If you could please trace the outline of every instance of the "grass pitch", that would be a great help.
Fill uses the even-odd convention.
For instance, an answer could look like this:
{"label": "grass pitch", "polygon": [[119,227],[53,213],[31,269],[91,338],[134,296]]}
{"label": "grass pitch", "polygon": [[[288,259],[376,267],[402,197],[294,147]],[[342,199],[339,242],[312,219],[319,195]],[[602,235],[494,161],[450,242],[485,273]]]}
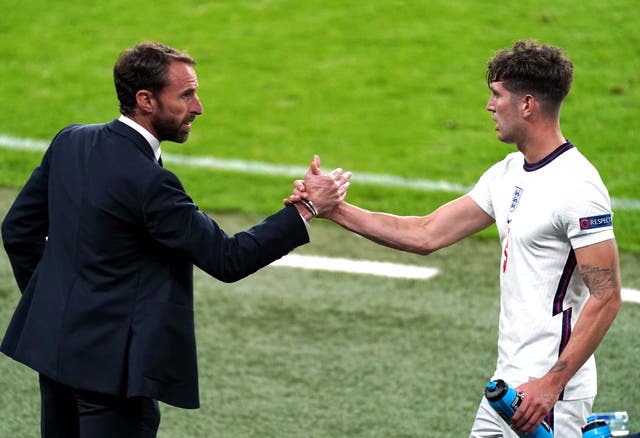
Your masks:
{"label": "grass pitch", "polygon": [[[491,377],[496,359],[499,245],[492,239],[470,239],[426,258],[381,248],[330,223],[316,220],[312,225],[312,242],[295,253],[350,257],[437,267],[441,274],[427,281],[407,280],[274,267],[267,268],[236,284],[223,284],[196,270],[195,301],[202,407],[194,412],[163,405],[160,438],[260,437],[467,437],[486,381]],[[640,305],[625,303],[619,316],[597,354],[601,385],[596,407],[599,411],[628,410],[633,430],[640,430],[640,399],[632,384],[640,378],[637,363],[640,359],[637,331]],[[38,437],[39,400],[36,373],[0,355],[0,437]],[[0,327],[5,327],[19,297],[5,256],[0,257]],[[239,231],[262,219],[258,215],[212,214],[228,232]],[[640,288],[640,255],[623,253],[623,271],[628,287]],[[0,190],[0,214],[16,196],[13,190]]]}
{"label": "grass pitch", "polygon": [[[3,0],[0,24],[2,75],[0,82],[0,134],[48,141],[64,124],[105,122],[118,116],[110,69],[121,50],[143,40],[158,40],[190,52],[196,59],[205,114],[196,121],[189,143],[163,146],[164,152],[304,165],[318,152],[326,169],[340,166],[355,172],[348,200],[367,208],[405,214],[424,214],[451,198],[450,194],[359,185],[358,171],[473,184],[484,170],[513,149],[496,141],[493,123],[484,108],[488,95],[484,77],[485,63],[496,51],[523,37],[562,46],[576,66],[574,86],[562,113],[563,131],[599,169],[614,198],[638,199],[640,158],[637,117],[640,99],[640,20],[636,0],[586,0],[524,1],[493,5],[475,1],[330,0],[319,2],[276,0],[130,2],[122,0],[61,2]],[[299,252],[436,266],[442,274],[430,281],[396,280],[270,267],[234,285],[222,285],[198,272],[195,280],[202,409],[190,412],[164,406],[160,437],[466,437],[483,388],[494,367],[498,304],[497,267],[499,248],[495,239],[472,239],[425,258],[380,248],[327,223],[315,222],[311,244]],[[245,228],[279,207],[280,199],[290,192],[290,179],[175,167],[191,196],[230,231]],[[596,410],[628,410],[633,431],[640,430],[640,399],[633,385],[639,380],[638,305],[627,303],[597,353],[601,385]],[[0,437],[38,437],[39,401],[35,373],[0,356]],[[640,211],[620,210],[615,215],[616,232],[621,249],[624,287],[640,288]],[[3,213],[42,154],[0,149],[0,186],[0,209]],[[19,296],[4,255],[0,259],[0,329],[5,326]]]}
{"label": "grass pitch", "polygon": [[[120,51],[142,40],[155,39],[188,51],[196,58],[204,113],[195,123],[188,144],[163,144],[164,152],[304,165],[318,152],[327,170],[338,166],[355,171],[349,199],[367,208],[406,214],[428,213],[446,199],[442,194],[398,189],[386,190],[358,183],[358,172],[379,173],[472,185],[483,171],[514,149],[497,141],[490,116],[485,107],[489,94],[484,78],[486,62],[496,50],[511,46],[516,39],[531,38],[563,47],[575,65],[575,82],[562,113],[563,133],[596,165],[614,198],[639,199],[640,173],[638,114],[640,98],[640,16],[637,12],[637,0],[583,1],[578,8],[573,0],[546,2],[527,0],[492,7],[477,1],[330,0],[319,2],[289,0],[185,1],[181,2],[77,1],[68,7],[53,7],[51,2],[4,0],[0,28],[3,75],[0,85],[0,134],[50,140],[62,126],[72,123],[98,123],[116,118],[118,111],[112,79],[112,67]],[[289,190],[291,179],[177,168],[188,190],[204,209],[268,213]],[[20,186],[41,155],[0,150],[0,185]],[[619,210],[614,218],[621,248],[640,251],[640,211]]]}

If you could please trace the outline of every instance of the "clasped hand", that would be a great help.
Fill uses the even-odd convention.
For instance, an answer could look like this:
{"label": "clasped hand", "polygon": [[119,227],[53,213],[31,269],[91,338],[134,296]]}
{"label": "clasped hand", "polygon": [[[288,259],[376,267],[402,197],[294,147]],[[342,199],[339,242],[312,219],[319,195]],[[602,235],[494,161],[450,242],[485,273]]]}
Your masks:
{"label": "clasped hand", "polygon": [[350,183],[351,172],[343,172],[342,168],[337,168],[326,175],[323,175],[320,169],[320,159],[318,155],[315,155],[303,180],[294,180],[294,189],[291,195],[282,201],[286,204],[294,204],[304,199],[312,202],[316,209],[318,217],[327,217],[336,206],[345,199]]}

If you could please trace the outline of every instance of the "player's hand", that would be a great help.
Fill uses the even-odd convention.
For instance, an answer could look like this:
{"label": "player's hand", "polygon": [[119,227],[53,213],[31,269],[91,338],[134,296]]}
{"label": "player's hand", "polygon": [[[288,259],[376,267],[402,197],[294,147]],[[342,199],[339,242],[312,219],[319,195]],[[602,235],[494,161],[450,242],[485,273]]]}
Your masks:
{"label": "player's hand", "polygon": [[552,409],[559,398],[562,389],[555,389],[542,378],[524,383],[516,388],[517,392],[523,394],[523,400],[511,419],[511,426],[514,431],[519,434],[531,434],[535,429],[545,418]]}
{"label": "player's hand", "polygon": [[296,180],[292,183],[294,184],[294,188],[291,195],[287,198],[282,199],[285,205],[293,204],[300,201],[302,199],[306,199],[307,195],[304,184],[304,180]]}
{"label": "player's hand", "polygon": [[340,168],[335,169],[326,175],[323,175],[320,169],[320,158],[315,155],[305,176],[304,180],[294,180],[294,189],[291,195],[282,201],[286,204],[294,204],[298,202],[302,199],[311,200],[316,207],[319,217],[326,217],[329,213],[337,204],[345,199],[350,183],[351,172],[345,172]]}

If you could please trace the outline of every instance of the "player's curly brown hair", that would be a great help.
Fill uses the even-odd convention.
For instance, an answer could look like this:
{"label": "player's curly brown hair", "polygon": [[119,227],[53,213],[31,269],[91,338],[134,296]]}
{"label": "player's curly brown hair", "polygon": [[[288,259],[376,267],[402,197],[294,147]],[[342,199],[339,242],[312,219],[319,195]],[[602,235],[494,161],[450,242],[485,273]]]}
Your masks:
{"label": "player's curly brown hair", "polygon": [[529,93],[535,96],[547,113],[558,113],[562,102],[569,92],[573,76],[573,64],[563,53],[559,48],[547,45],[541,45],[533,40],[518,40],[511,49],[499,50],[487,64],[487,83],[501,81],[507,90],[520,96]]}

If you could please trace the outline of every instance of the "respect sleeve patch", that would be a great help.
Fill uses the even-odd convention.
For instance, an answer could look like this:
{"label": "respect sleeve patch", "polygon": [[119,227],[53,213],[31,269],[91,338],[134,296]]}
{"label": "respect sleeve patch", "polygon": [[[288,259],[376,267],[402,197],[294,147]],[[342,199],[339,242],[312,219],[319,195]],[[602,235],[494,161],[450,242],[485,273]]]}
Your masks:
{"label": "respect sleeve patch", "polygon": [[612,226],[612,214],[605,214],[603,215],[580,218],[579,221],[580,229],[585,230],[606,227]]}

